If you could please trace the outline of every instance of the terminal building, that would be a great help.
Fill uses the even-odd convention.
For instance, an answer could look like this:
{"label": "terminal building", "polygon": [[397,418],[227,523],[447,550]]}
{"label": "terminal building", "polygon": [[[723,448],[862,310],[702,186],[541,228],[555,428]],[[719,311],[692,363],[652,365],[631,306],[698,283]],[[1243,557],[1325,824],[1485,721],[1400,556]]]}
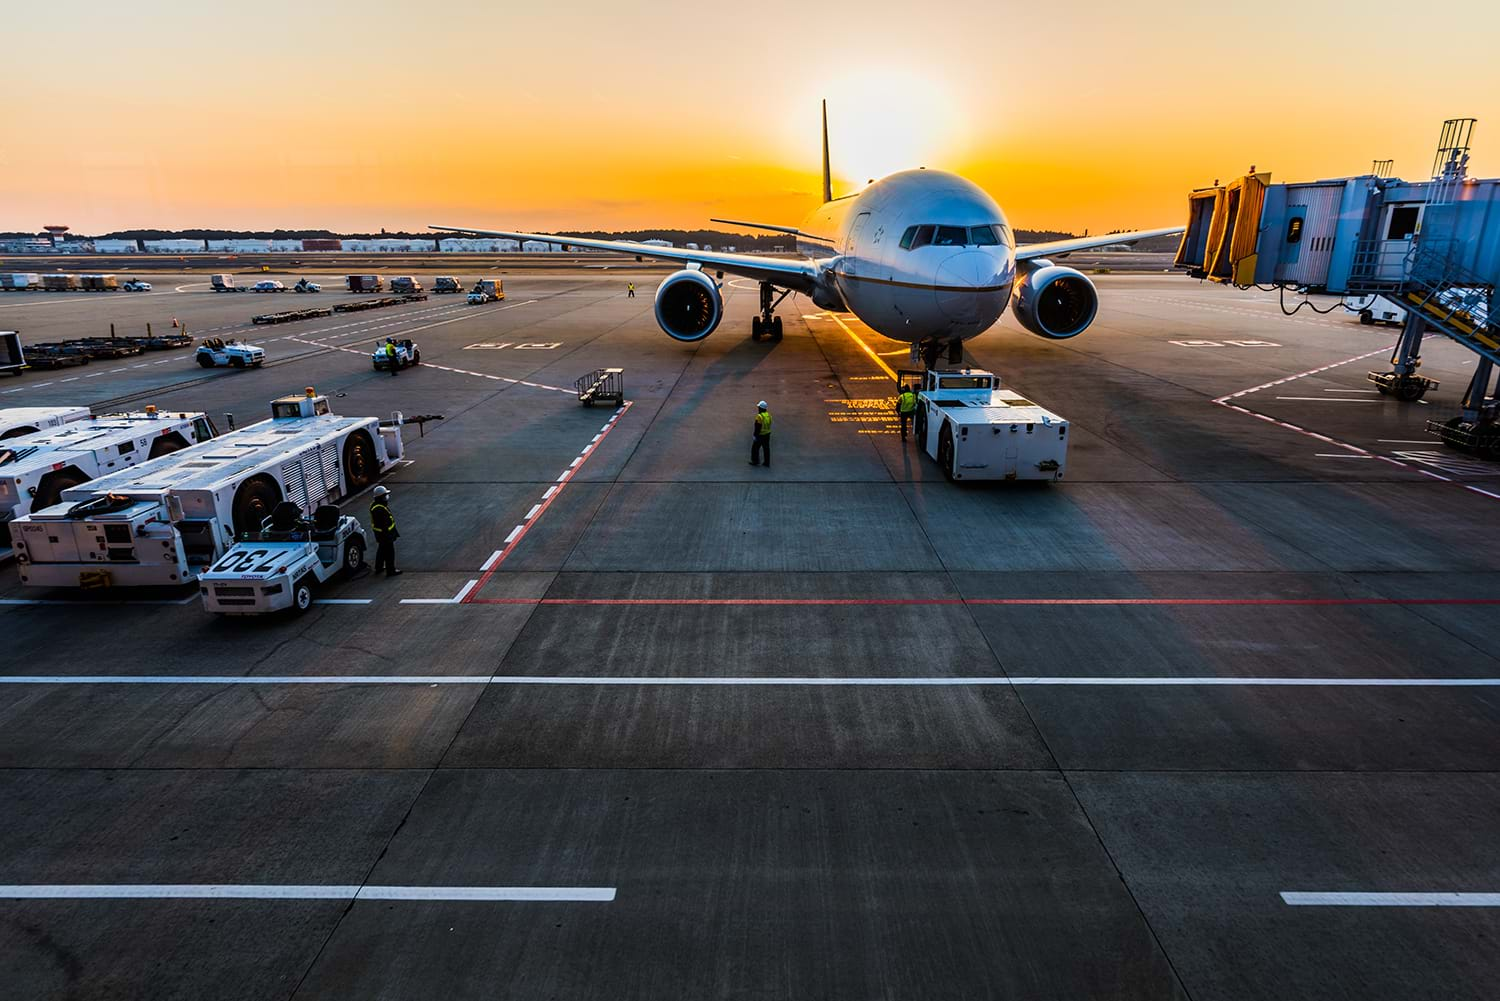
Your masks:
{"label": "terminal building", "polygon": [[1493,310],[1496,286],[1500,283],[1500,178],[1480,179],[1468,176],[1469,150],[1475,119],[1455,119],[1444,123],[1430,179],[1413,182],[1387,176],[1389,161],[1379,161],[1369,174],[1307,182],[1272,184],[1270,174],[1251,172],[1230,182],[1191,193],[1188,220],[1175,262],[1191,276],[1239,286],[1336,294],[1392,304],[1404,325],[1387,370],[1368,374],[1379,392],[1412,403],[1436,384],[1419,374],[1422,340],[1430,332],[1446,336],[1479,356],[1459,415],[1447,421],[1428,421],[1428,429],[1450,446],[1500,460],[1500,408],[1492,385],[1500,354],[1500,318]]}

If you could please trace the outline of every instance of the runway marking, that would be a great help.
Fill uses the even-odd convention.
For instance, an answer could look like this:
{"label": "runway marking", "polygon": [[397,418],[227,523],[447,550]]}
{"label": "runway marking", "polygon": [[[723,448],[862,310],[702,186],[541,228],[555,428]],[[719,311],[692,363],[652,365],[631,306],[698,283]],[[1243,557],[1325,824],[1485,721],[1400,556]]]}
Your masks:
{"label": "runway marking", "polygon": [[191,675],[27,675],[0,677],[0,685],[202,685],[225,686],[248,685],[467,686],[662,686],[835,687],[984,687],[1007,686],[1040,687],[1322,687],[1473,688],[1500,687],[1500,677],[1462,678],[1385,678],[1166,676],[975,676],[971,677],[929,676],[904,677],[892,676],[824,677],[810,676],[691,676],[687,677],[583,675],[533,676],[481,675],[326,675],[237,676]]}
{"label": "runway marking", "polygon": [[196,594],[180,599],[83,601],[43,599],[0,599],[0,605],[21,606],[52,606],[91,607],[101,605],[185,605],[200,599]]}
{"label": "runway marking", "polygon": [[522,542],[529,531],[569,484],[585,462],[597,449],[632,405],[633,401],[627,401],[620,406],[603,426],[600,432],[568,466],[544,495],[542,501],[532,507],[521,525],[517,526],[508,536],[498,558],[493,558],[489,566],[485,568],[476,586],[464,597],[464,603],[473,603],[477,599],[473,596],[481,591],[511,552]]}
{"label": "runway marking", "polygon": [[463,603],[464,599],[469,595],[479,582],[477,579],[471,579],[451,598],[425,598],[401,599],[399,604],[432,604],[449,605]]}
{"label": "runway marking", "polygon": [[1383,401],[1379,399],[1364,399],[1321,397],[1308,397],[1278,396],[1273,398],[1278,400],[1324,402],[1363,403],[1382,403]]}
{"label": "runway marking", "polygon": [[501,550],[495,550],[480,568],[483,570],[490,570],[498,560],[501,554]]}
{"label": "runway marking", "polygon": [[1284,903],[1291,906],[1428,907],[1500,907],[1500,893],[1492,892],[1338,892],[1282,891],[1280,896]]}
{"label": "runway marking", "polygon": [[894,381],[899,381],[895,373],[878,353],[873,350],[863,339],[858,336],[848,324],[836,313],[828,313],[828,317],[838,324],[845,332],[877,365],[883,371]]}
{"label": "runway marking", "polygon": [[1267,598],[973,598],[951,597],[917,598],[542,598],[473,598],[470,603],[499,604],[661,606],[927,606],[935,605],[1020,606],[1253,606],[1328,606],[1441,605],[1500,605],[1500,598],[1315,598],[1289,599]]}
{"label": "runway marking", "polygon": [[0,884],[0,899],[207,899],[395,901],[531,902],[613,902],[617,891],[615,887],[330,885],[308,884]]}
{"label": "runway marking", "polygon": [[1315,457],[1364,460],[1372,459],[1376,456],[1366,454],[1346,453],[1314,453]]}
{"label": "runway marking", "polygon": [[340,605],[365,605],[373,603],[373,599],[347,599],[325,598],[317,598],[313,599],[313,604]]}

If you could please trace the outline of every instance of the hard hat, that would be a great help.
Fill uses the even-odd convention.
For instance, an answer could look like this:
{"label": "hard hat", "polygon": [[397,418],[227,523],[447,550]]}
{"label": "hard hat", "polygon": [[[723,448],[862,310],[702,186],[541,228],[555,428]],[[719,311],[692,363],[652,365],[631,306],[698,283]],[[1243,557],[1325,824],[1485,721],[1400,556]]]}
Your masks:
{"label": "hard hat", "polygon": [[758,409],[768,409],[768,404],[763,400],[757,403]]}
{"label": "hard hat", "polygon": [[384,485],[377,485],[372,492],[374,496],[379,497],[388,496],[390,492]]}

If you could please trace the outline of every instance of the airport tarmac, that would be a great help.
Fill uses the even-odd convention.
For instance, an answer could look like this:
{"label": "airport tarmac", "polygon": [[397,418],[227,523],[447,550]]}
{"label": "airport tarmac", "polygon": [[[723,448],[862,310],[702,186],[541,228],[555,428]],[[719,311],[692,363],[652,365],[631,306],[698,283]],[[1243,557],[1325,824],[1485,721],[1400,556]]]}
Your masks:
{"label": "airport tarmac", "polygon": [[[351,298],[210,294],[201,274],[153,275],[153,294],[0,296],[0,324],[35,342],[180,322],[196,335],[246,337],[269,352],[264,369],[201,371],[186,350],[0,380],[0,406],[71,404],[204,410],[248,423],[275,397],[314,385],[343,415],[438,414],[390,477],[403,576],[339,581],[301,618],[214,619],[188,591],[89,594],[21,588],[14,565],[0,568],[0,996],[35,998],[1193,998],[1488,998],[1499,975],[1500,643],[1491,627],[1499,597],[1500,466],[1446,451],[1421,428],[1456,411],[1474,356],[1434,337],[1421,370],[1442,384],[1420,405],[1380,397],[1368,382],[1397,335],[1340,314],[1283,316],[1274,295],[1205,286],[1176,275],[1099,275],[1099,320],[1074,341],[1027,336],[1011,318],[968,345],[972,361],[1073,423],[1066,481],[1048,486],[950,483],[894,431],[889,370],[909,365],[901,346],[795,296],[783,304],[784,341],[752,343],[753,283],[729,281],[725,325],[697,346],[672,342],[652,319],[652,280],[589,269],[507,275],[504,303],[468,307],[459,296],[260,329],[251,314]],[[626,407],[581,408],[572,381],[606,365],[625,368]],[[424,364],[395,378],[372,370],[367,353],[386,335],[417,339]],[[776,418],[772,467],[747,465],[752,414],[764,398]]]}

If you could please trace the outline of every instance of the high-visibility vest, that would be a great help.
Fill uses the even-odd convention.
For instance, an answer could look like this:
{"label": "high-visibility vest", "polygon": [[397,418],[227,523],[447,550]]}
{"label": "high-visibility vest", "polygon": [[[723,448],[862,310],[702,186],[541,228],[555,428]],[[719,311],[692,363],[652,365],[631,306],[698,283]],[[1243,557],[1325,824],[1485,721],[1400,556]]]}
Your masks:
{"label": "high-visibility vest", "polygon": [[768,411],[759,411],[756,416],[756,422],[757,434],[764,435],[768,435],[771,431],[772,418]]}
{"label": "high-visibility vest", "polygon": [[390,359],[394,360],[397,354],[397,350],[394,344],[387,343],[386,348],[386,353]]}
{"label": "high-visibility vest", "polygon": [[372,529],[378,533],[387,533],[395,528],[394,518],[387,504],[381,501],[377,501],[371,504],[371,515]]}
{"label": "high-visibility vest", "polygon": [[910,413],[916,409],[916,397],[914,393],[907,391],[900,394],[898,398],[898,411],[903,414]]}

